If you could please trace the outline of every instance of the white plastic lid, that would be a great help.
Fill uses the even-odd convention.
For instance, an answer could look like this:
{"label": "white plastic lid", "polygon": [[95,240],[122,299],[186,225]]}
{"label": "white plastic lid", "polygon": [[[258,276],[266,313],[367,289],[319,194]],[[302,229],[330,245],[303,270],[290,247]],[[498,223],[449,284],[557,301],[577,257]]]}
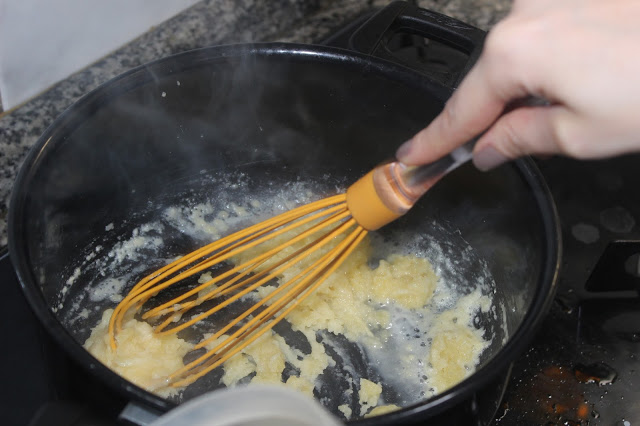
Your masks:
{"label": "white plastic lid", "polygon": [[154,421],[150,426],[214,426],[339,426],[344,424],[313,399],[283,386],[257,385],[252,386],[217,390],[198,397],[183,404]]}

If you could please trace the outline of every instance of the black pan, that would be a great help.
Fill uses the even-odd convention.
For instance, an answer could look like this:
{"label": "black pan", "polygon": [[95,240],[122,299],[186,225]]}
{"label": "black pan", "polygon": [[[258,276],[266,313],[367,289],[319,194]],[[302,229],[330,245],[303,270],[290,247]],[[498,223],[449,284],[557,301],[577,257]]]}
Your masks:
{"label": "black pan", "polygon": [[[141,224],[155,219],[166,206],[217,196],[211,177],[239,173],[247,175],[251,189],[258,192],[299,180],[321,181],[334,188],[353,181],[394,152],[397,146],[434,118],[481,50],[484,33],[457,20],[395,2],[369,20],[345,42],[350,49],[280,43],[213,47],[182,53],[132,70],[92,91],[63,113],[43,134],[24,163],[14,187],[9,218],[10,255],[26,297],[43,324],[70,355],[108,385],[132,401],[164,412],[176,404],[140,389],[100,364],[80,346],[98,317],[93,312],[83,321],[69,321],[76,300],[100,273],[88,266],[80,277],[69,281],[78,265],[87,265],[87,255],[98,245],[109,248]],[[478,371],[461,383],[443,393],[387,415],[358,422],[371,423],[421,421],[427,419],[449,422],[462,412],[483,412],[477,405],[489,404],[480,417],[486,422],[494,413],[501,391],[483,391],[491,382],[504,380],[515,357],[524,348],[549,307],[553,295],[559,259],[559,231],[553,201],[532,160],[522,159],[485,174],[467,164],[435,186],[397,226],[432,235],[434,220],[473,248],[476,257],[466,265],[462,276],[471,279],[480,267],[488,270],[495,281],[496,300],[504,307],[505,326],[487,323],[496,338],[483,355]],[[163,256],[168,257],[199,244],[176,233]],[[429,38],[430,42],[420,46],[420,62],[407,56],[405,38]],[[453,256],[459,247],[453,242],[450,248]],[[185,394],[191,397],[205,388]],[[116,304],[107,300],[104,307]]]}

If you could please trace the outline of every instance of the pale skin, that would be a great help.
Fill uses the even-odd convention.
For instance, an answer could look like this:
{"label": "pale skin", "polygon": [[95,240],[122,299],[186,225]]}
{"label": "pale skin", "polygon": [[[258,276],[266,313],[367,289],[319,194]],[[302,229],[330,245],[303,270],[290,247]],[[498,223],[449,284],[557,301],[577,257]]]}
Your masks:
{"label": "pale skin", "polygon": [[[436,160],[484,131],[474,149],[474,164],[481,170],[489,170],[509,160],[526,155],[562,155],[579,159],[605,158],[640,151],[640,0],[515,0],[510,14],[490,32],[479,60],[446,104],[441,114],[397,151],[397,159],[409,165],[424,164]],[[513,101],[532,96],[548,100],[548,106],[520,107],[504,113],[505,107]]]}

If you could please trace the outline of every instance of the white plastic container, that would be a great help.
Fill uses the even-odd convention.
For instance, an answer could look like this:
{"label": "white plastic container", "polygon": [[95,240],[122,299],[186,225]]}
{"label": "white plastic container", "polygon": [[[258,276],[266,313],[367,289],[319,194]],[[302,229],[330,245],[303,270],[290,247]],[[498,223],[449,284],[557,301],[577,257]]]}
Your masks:
{"label": "white plastic container", "polygon": [[203,395],[185,403],[154,421],[150,426],[292,426],[338,426],[344,424],[313,399],[287,388],[283,386],[253,385],[251,386],[217,390]]}

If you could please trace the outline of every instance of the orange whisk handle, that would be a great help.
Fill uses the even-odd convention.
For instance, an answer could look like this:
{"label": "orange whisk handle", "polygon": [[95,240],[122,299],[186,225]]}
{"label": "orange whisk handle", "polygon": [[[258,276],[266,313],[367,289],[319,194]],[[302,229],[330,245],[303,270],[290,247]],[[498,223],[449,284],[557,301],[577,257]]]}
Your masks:
{"label": "orange whisk handle", "polygon": [[476,140],[474,139],[451,153],[432,163],[419,166],[408,166],[402,163],[395,161],[378,166],[361,178],[348,188],[346,195],[347,206],[352,216],[360,226],[368,230],[376,230],[405,214],[417,201],[424,194],[444,176],[469,160]]}

